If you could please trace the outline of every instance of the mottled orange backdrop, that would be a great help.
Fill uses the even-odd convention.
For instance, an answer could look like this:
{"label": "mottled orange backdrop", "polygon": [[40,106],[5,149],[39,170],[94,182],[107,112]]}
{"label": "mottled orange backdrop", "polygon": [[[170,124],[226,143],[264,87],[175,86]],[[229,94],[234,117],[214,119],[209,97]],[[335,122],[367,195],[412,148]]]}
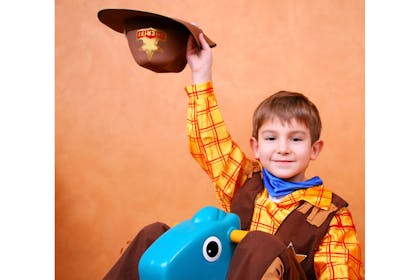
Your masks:
{"label": "mottled orange backdrop", "polygon": [[218,45],[213,51],[214,55],[213,79],[218,100],[227,125],[237,143],[251,156],[248,142],[251,131],[251,115],[257,104],[265,97],[281,89],[301,92],[309,96],[319,107],[324,126],[322,136],[326,144],[318,160],[311,165],[308,176],[319,175],[329,187],[348,201],[364,248],[365,219],[364,104],[364,0],[346,1],[321,0],[317,1],[273,0],[262,1],[238,0],[128,1],[56,0],[55,60],[56,64],[55,90],[56,176],[56,240],[56,279],[100,279],[119,257],[120,251],[142,226],[155,221],[161,221],[171,224],[190,217],[194,212],[206,205],[217,205],[210,181],[189,155],[185,130],[187,98],[183,89],[190,81],[189,69],[177,74],[157,74],[138,66],[130,54],[125,37],[99,22],[96,12],[105,8],[129,8],[158,13],[198,23]]}

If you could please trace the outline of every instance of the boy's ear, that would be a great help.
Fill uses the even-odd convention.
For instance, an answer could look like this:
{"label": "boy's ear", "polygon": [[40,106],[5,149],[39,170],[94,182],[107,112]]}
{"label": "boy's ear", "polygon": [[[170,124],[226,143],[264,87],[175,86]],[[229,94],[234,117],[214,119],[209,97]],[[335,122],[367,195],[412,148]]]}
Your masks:
{"label": "boy's ear", "polygon": [[319,140],[312,144],[311,150],[312,149],[311,155],[311,159],[314,160],[316,159],[322,150],[324,143],[322,140]]}
{"label": "boy's ear", "polygon": [[251,137],[250,140],[250,146],[253,152],[254,156],[255,159],[259,159],[258,145],[258,141],[255,137]]}

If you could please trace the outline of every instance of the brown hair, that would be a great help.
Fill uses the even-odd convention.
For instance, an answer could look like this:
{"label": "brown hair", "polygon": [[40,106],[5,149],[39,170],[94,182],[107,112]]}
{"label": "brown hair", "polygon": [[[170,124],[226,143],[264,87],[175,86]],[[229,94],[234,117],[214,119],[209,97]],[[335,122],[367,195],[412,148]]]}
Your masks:
{"label": "brown hair", "polygon": [[307,97],[300,93],[284,91],[279,91],[262,101],[258,106],[254,112],[253,119],[253,125],[252,136],[258,140],[258,130],[266,120],[276,117],[283,122],[289,122],[293,119],[295,119],[309,128],[311,135],[311,139],[312,143],[316,142],[320,136],[322,126],[318,110],[316,107]]}

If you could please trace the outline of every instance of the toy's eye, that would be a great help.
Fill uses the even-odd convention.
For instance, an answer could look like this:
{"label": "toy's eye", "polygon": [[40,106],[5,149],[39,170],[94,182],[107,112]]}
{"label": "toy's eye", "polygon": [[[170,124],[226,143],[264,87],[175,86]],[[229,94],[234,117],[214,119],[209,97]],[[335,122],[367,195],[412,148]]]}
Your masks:
{"label": "toy's eye", "polygon": [[220,256],[222,251],[222,245],[220,241],[217,237],[213,236],[211,236],[206,239],[203,244],[202,252],[205,259],[210,262],[214,262],[219,259]]}

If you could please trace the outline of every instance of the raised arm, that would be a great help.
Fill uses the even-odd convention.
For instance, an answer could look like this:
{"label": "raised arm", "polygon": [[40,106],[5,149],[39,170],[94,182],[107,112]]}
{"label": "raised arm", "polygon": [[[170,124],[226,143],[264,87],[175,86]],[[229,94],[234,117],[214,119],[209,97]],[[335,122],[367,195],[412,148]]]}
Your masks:
{"label": "raised arm", "polygon": [[201,34],[199,38],[202,48],[195,46],[193,40],[190,38],[187,49],[187,56],[188,64],[191,70],[193,84],[186,87],[186,91],[189,97],[188,107],[187,128],[190,152],[193,157],[214,182],[216,194],[221,205],[226,211],[229,211],[232,198],[234,193],[243,183],[245,179],[244,174],[244,170],[248,162],[244,154],[232,139],[228,131],[221,114],[213,91],[212,76],[211,72],[212,64],[212,53],[211,49]]}

